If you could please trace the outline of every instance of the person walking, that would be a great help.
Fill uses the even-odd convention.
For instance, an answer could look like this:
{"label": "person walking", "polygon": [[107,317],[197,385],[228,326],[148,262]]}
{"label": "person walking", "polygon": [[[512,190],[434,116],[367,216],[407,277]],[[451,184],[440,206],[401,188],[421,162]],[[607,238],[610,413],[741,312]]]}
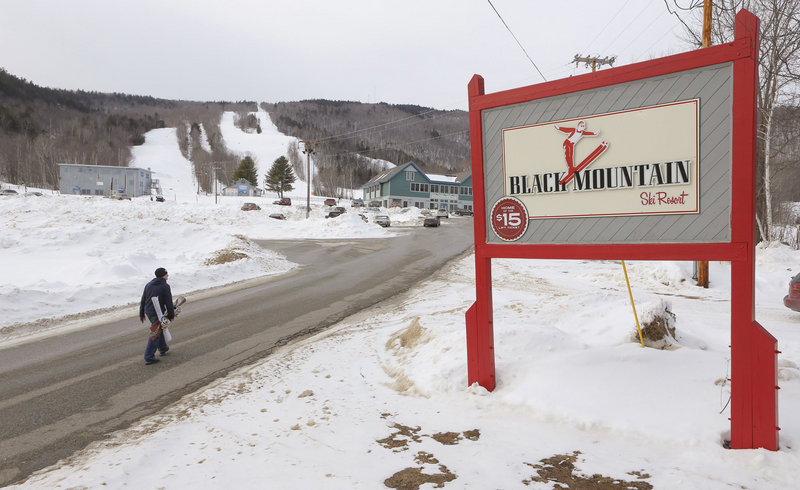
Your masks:
{"label": "person walking", "polygon": [[[140,304],[139,315],[141,323],[147,317],[151,325],[150,333],[144,355],[146,366],[160,361],[155,356],[156,349],[160,352],[161,356],[165,355],[169,349],[164,336],[163,326],[161,325],[160,318],[165,315],[167,319],[173,320],[175,316],[175,310],[170,287],[167,282],[169,276],[166,268],[160,267],[155,270],[155,278],[149,281],[145,286]],[[161,311],[156,311],[156,304],[155,297]]]}

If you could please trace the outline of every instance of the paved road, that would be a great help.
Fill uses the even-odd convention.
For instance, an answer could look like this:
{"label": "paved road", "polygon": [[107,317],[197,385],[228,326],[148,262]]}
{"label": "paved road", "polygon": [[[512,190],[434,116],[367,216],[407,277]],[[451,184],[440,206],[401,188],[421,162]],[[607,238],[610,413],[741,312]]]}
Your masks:
{"label": "paved road", "polygon": [[172,330],[174,338],[169,353],[160,364],[145,367],[142,357],[147,338],[134,310],[127,320],[111,322],[0,350],[0,485],[22,480],[32,472],[52,464],[114,430],[122,429],[235,369],[267,357],[277,345],[320,330],[356,312],[411,287],[472,246],[472,219],[453,219],[438,229],[410,228],[400,230],[400,236],[388,239],[320,241],[264,241],[259,244],[284,254],[289,260],[302,265],[288,274],[250,284],[238,290],[192,296]]}

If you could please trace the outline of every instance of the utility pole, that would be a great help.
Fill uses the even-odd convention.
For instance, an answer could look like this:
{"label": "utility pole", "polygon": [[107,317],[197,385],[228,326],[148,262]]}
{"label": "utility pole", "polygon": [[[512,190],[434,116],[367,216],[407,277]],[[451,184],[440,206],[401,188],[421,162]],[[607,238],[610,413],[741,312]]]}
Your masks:
{"label": "utility pole", "polygon": [[215,162],[212,166],[212,184],[214,189],[215,203],[216,204],[218,203],[217,196],[217,186],[216,171],[221,168]]}
{"label": "utility pole", "polygon": [[306,219],[310,218],[309,217],[310,211],[310,193],[311,171],[311,163],[310,165],[311,156],[314,152],[313,143],[305,141],[303,141],[304,145],[303,153],[307,155],[307,169],[306,173],[307,187],[307,198],[306,215]]}
{"label": "utility pole", "polygon": [[592,72],[596,71],[598,65],[606,65],[613,66],[613,64],[616,60],[616,56],[607,57],[603,58],[586,56],[585,57],[580,54],[575,54],[573,61],[576,65],[576,68],[579,63],[585,63],[586,68],[587,67],[591,66]]}
{"label": "utility pole", "polygon": [[[705,48],[711,46],[711,32],[712,10],[712,0],[704,0],[704,17],[702,37],[702,47]],[[697,261],[697,285],[705,288],[709,288],[709,266],[708,261]]]}
{"label": "utility pole", "polygon": [[703,30],[702,47],[705,48],[711,46],[711,32],[712,10],[712,0],[704,0],[704,15]]}

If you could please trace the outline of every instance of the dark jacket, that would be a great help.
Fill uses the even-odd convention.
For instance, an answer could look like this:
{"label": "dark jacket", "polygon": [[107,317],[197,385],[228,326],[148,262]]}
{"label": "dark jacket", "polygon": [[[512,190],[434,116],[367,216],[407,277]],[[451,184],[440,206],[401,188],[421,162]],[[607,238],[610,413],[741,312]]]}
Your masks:
{"label": "dark jacket", "polygon": [[[171,289],[164,278],[154,278],[145,286],[140,304],[139,316],[143,319],[146,315],[151,324],[157,322],[162,314],[166,313],[167,318],[171,320],[174,319],[174,306],[172,298]],[[157,295],[162,311],[157,313],[151,298]]]}

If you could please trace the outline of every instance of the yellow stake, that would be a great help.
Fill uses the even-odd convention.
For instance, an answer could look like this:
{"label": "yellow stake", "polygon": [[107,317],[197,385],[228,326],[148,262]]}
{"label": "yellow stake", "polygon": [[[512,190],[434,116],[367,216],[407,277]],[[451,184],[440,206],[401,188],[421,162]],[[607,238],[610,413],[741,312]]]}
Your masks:
{"label": "yellow stake", "polygon": [[624,260],[621,260],[627,285],[632,307],[640,340],[642,348],[644,348],[643,338],[635,307],[634,301],[630,284],[628,277],[626,266]]}

